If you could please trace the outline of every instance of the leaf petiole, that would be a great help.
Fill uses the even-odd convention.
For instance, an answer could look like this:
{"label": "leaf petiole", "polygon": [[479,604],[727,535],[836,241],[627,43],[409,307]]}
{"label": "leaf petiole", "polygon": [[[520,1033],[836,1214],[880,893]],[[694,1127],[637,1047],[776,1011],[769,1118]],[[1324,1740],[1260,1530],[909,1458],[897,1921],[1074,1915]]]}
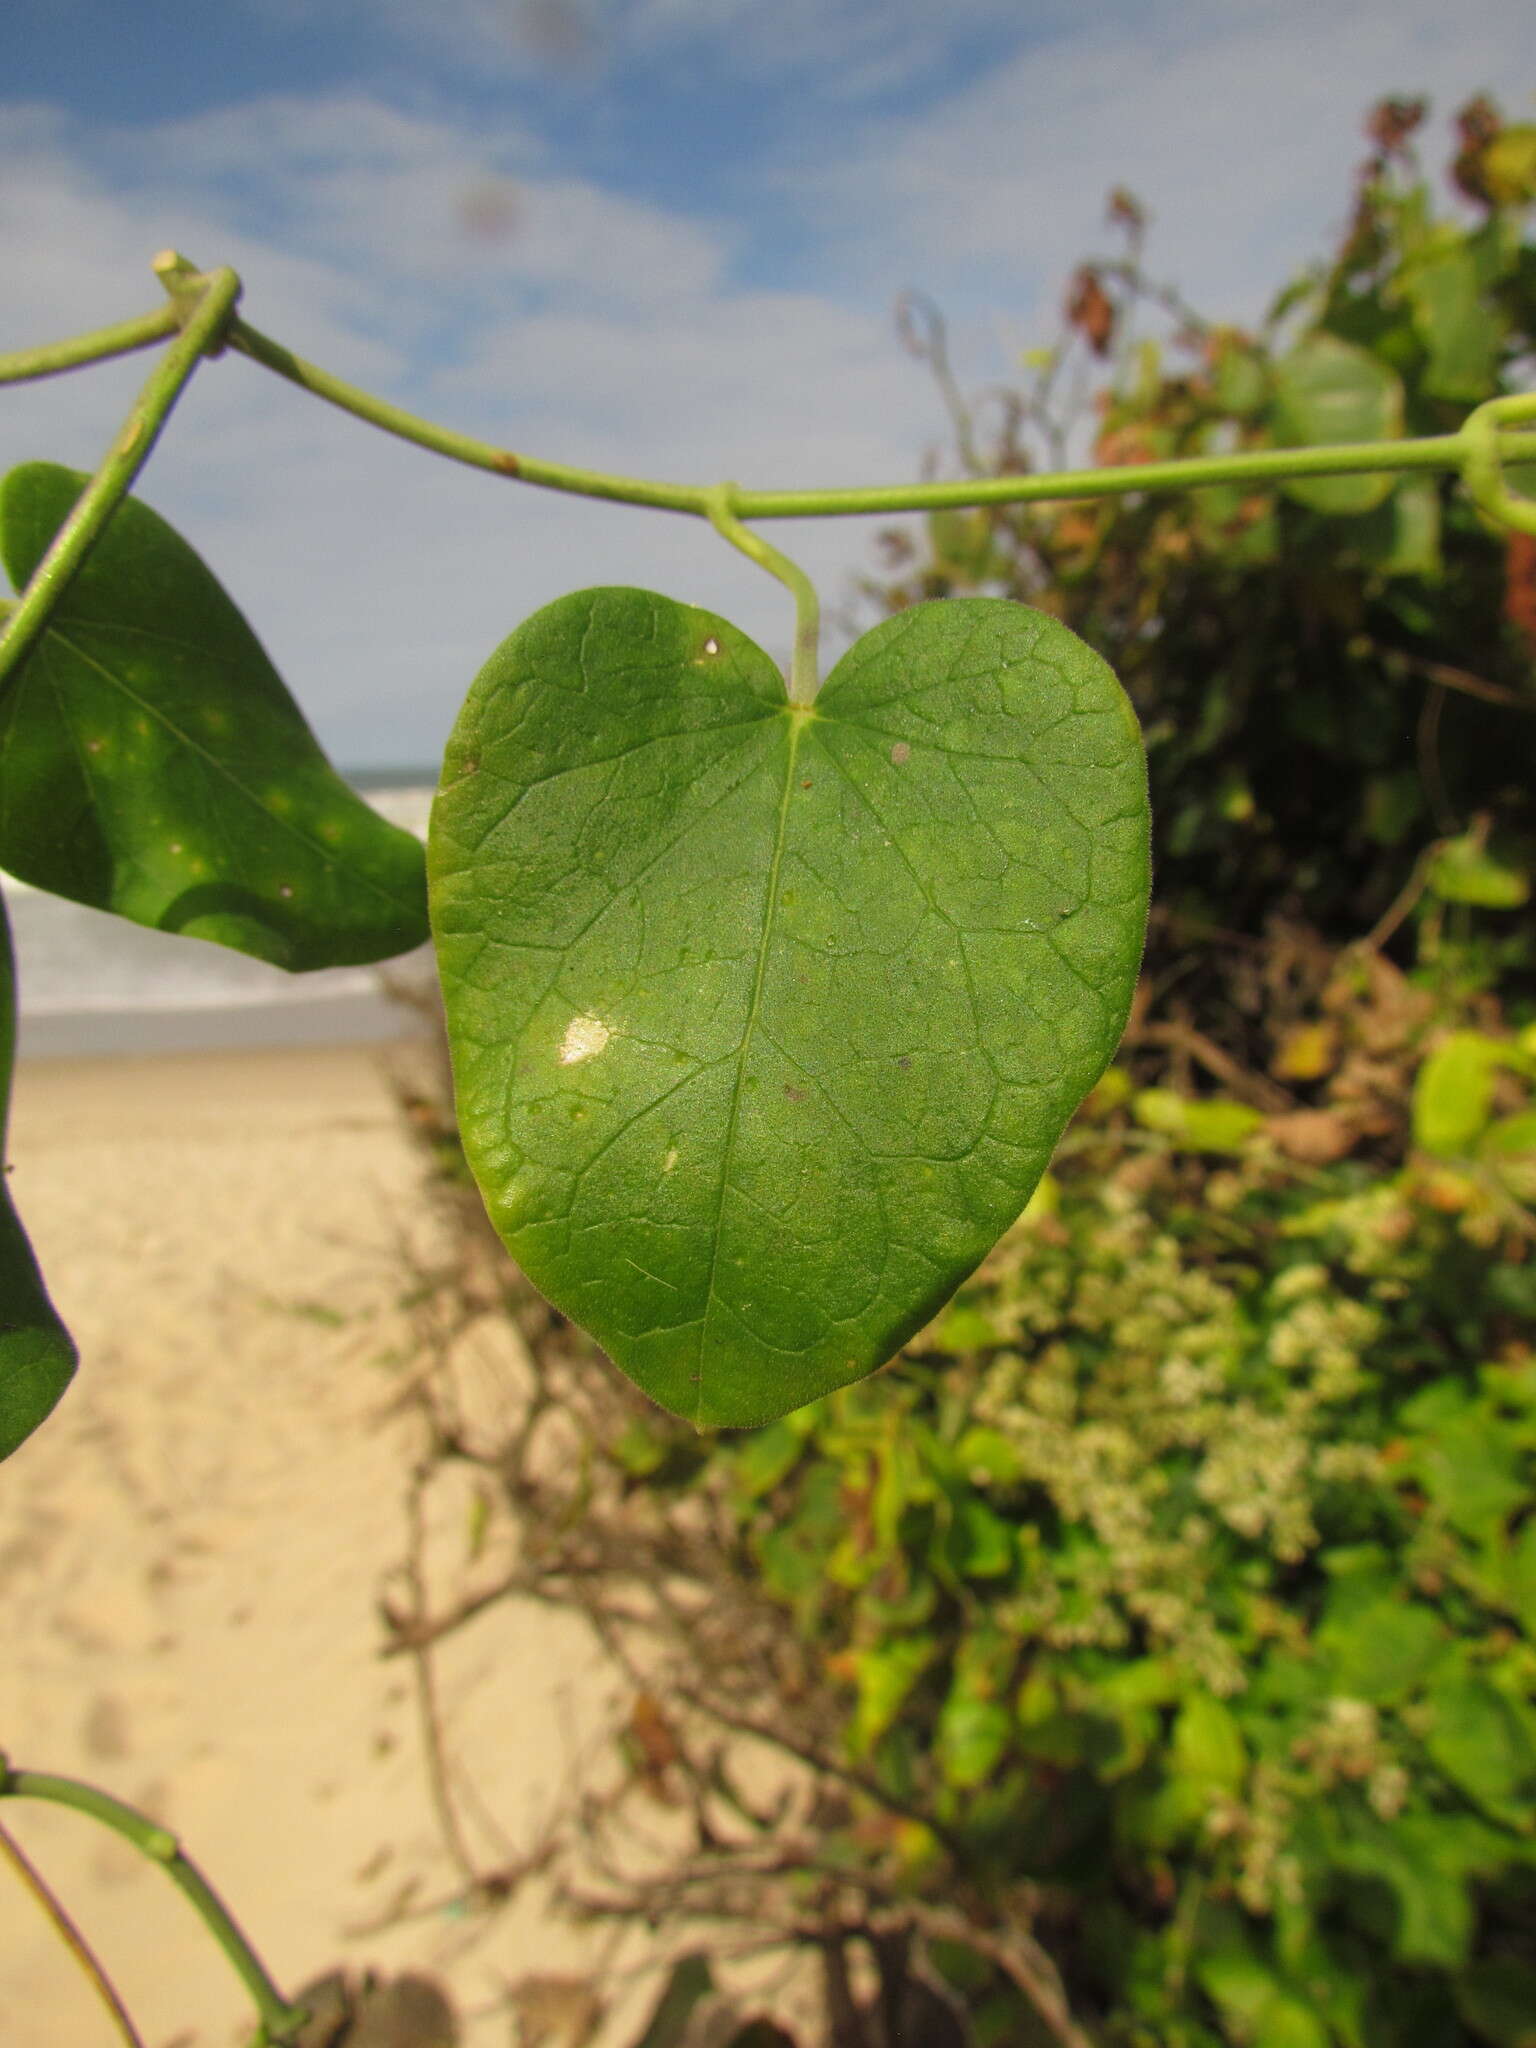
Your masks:
{"label": "leaf petiole", "polygon": [[795,599],[796,628],[787,693],[792,704],[808,705],[814,701],[819,685],[819,602],[814,588],[803,569],[743,524],[735,512],[737,485],[723,482],[705,491],[705,508],[710,521],[721,536],[788,587]]}
{"label": "leaf petiole", "polygon": [[181,330],[156,366],[97,471],[32,574],[0,633],[0,691],[41,635],[54,608],[143,467],[168,416],[205,353],[218,342],[242,288],[236,272],[226,268],[206,274],[194,299],[179,286],[170,312]]}

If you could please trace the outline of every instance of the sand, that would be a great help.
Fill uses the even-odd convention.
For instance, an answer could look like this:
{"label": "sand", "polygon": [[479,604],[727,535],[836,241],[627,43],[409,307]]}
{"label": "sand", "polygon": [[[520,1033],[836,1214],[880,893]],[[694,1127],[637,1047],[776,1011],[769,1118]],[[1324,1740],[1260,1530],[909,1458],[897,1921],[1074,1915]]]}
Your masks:
{"label": "sand", "polygon": [[[503,1988],[528,1973],[582,1973],[592,1949],[526,1894],[490,1919],[432,1906],[460,1889],[430,1803],[409,1665],[380,1658],[379,1587],[406,1545],[402,1502],[417,1426],[394,1402],[411,1333],[400,1305],[414,1260],[434,1255],[434,1226],[377,1048],[23,1062],[17,1077],[11,1143],[14,1196],[83,1360],[75,1384],[47,1426],[0,1469],[0,1744],[14,1765],[84,1777],[144,1808],[177,1833],[235,1910],[285,1990],[336,1964],[439,1973],[466,2015],[471,2048],[516,2040]],[[498,1827],[480,1832],[479,1851],[525,1850],[600,1741],[613,1684],[580,1624],[544,1610],[501,1606],[444,1647],[440,1676],[447,1741]],[[52,1808],[7,1799],[0,1817],[45,1870],[110,1969],[150,2048],[224,2048],[253,2032],[245,1993],[164,1875],[88,1821]],[[0,1866],[0,2038],[8,2048],[89,2048],[117,2037],[12,1872]],[[405,1898],[426,1909],[401,1924],[379,1926]]]}

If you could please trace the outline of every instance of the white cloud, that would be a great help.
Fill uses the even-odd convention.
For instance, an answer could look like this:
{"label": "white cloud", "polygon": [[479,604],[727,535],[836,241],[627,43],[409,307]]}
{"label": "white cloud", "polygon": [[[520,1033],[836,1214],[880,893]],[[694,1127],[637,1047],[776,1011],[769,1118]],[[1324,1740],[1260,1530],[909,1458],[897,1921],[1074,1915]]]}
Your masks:
{"label": "white cloud", "polygon": [[[574,172],[552,144],[513,121],[493,130],[370,92],[283,95],[132,131],[80,126],[43,107],[0,114],[0,348],[50,338],[155,304],[147,259],[166,243],[242,271],[251,321],[336,372],[454,427],[542,455],[629,474],[766,486],[899,480],[945,432],[933,387],[890,335],[889,298],[904,283],[930,288],[955,318],[957,367],[968,384],[1007,369],[1012,348],[1048,336],[1065,268],[1099,238],[1103,192],[1123,180],[1156,209],[1153,262],[1212,311],[1244,314],[1343,217],[1361,112],[1380,92],[1433,82],[1443,114],[1472,88],[1536,74],[1536,14],[1510,0],[1466,0],[1454,20],[1424,0],[1367,0],[1353,10],[1189,0],[1183,5],[1031,20],[1032,49],[918,113],[829,121],[815,161],[770,156],[752,166],[765,213],[722,229],[704,164],[693,208],[666,208]],[[601,581],[644,584],[725,612],[782,659],[791,636],[788,597],[698,521],[539,492],[428,459],[229,357],[204,368],[144,477],[142,493],[188,532],[237,595],[337,757],[352,762],[430,758],[480,660],[525,614],[564,591]],[[717,66],[822,64],[806,93],[873,92],[943,50],[946,33],[982,33],[1004,16],[1001,0],[973,0],[939,24],[913,0],[796,0],[778,12],[691,0],[642,0],[583,17],[614,51],[708,50]],[[0,464],[38,455],[93,466],[146,369],[132,361],[0,395]],[[805,563],[834,605],[876,522],[784,522],[771,536]],[[767,289],[749,267],[770,206],[789,276],[823,275],[826,289]],[[505,32],[504,10],[448,0],[430,18],[443,38]],[[351,18],[377,24],[385,0],[367,0]]]}
{"label": "white cloud", "polygon": [[1111,185],[1128,184],[1154,211],[1153,262],[1216,313],[1252,313],[1289,266],[1316,255],[1347,212],[1349,171],[1364,153],[1361,117],[1383,93],[1432,89],[1442,118],[1472,91],[1536,77],[1536,13],[1525,0],[1469,0],[1453,11],[1432,0],[1368,0],[1344,10],[1323,0],[1251,1],[1184,0],[1182,5],[1088,13],[912,118],[868,118],[830,135],[817,165],[783,170],[779,189],[826,234],[826,265],[872,289],[915,281],[963,311],[1053,299],[1068,265],[1102,241],[1102,202]]}
{"label": "white cloud", "polygon": [[[621,473],[768,484],[898,477],[910,463],[910,419],[930,402],[921,378],[890,343],[884,319],[801,294],[729,291],[719,244],[696,224],[571,178],[524,178],[528,210],[511,246],[531,287],[528,313],[508,315],[516,296],[423,264],[412,234],[477,158],[439,126],[349,101],[357,147],[323,140],[338,125],[333,102],[238,110],[224,142],[215,117],[140,134],[121,148],[130,173],[111,182],[87,169],[85,139],[57,120],[12,124],[0,220],[0,258],[18,294],[5,346],[97,324],[155,301],[146,259],[163,242],[241,269],[251,321],[339,373],[472,433]],[[565,591],[601,581],[650,585],[727,613],[782,658],[791,634],[789,598],[700,522],[537,492],[436,461],[304,397],[232,353],[202,369],[143,477],[140,493],[187,532],[242,605],[332,750],[342,761],[432,759],[479,662],[526,613]],[[12,392],[0,415],[0,464],[40,456],[93,467],[146,368],[140,360]],[[863,533],[824,523],[787,541],[834,595],[865,548]],[[256,132],[270,138],[260,202],[283,223],[282,242],[258,229],[243,170]]]}

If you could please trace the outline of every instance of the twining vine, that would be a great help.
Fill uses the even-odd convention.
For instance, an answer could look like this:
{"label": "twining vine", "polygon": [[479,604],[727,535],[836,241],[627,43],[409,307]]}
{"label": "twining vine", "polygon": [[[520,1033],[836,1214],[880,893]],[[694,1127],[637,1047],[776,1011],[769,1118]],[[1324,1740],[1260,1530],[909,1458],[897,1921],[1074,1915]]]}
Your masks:
{"label": "twining vine", "polygon": [[[1001,600],[969,599],[888,621],[856,646],[818,696],[816,594],[801,570],[749,528],[752,521],[946,510],[1414,472],[1454,473],[1489,519],[1536,537],[1536,501],[1511,488],[1506,471],[1536,460],[1536,393],[1491,398],[1450,434],[1228,452],[1126,465],[882,486],[780,492],[625,477],[513,452],[424,420],[307,362],[239,316],[240,278],[167,251],[153,261],[168,303],[144,316],[0,358],[0,383],[22,383],[164,344],[161,356],[105,455],[38,549],[30,544],[67,474],[39,465],[6,484],[25,574],[0,632],[0,711],[12,716],[23,671],[93,565],[173,409],[203,360],[231,351],[399,439],[513,482],[702,518],[790,589],[798,616],[787,699],[768,659],[723,621],[639,592],[581,592],[527,621],[482,671],[449,747],[432,859],[436,927],[468,1150],[494,1220],[526,1269],[662,1404],[703,1424],[761,1422],[874,1368],[965,1274],[1028,1195],[1066,1118],[1114,1050],[1134,982],[1146,905],[1145,779],[1138,736],[1112,674],[1064,626]],[[539,871],[536,849],[567,840],[591,804],[540,812],[549,781],[609,765],[626,734],[630,752],[656,746],[674,769],[636,799],[695,839],[694,871],[731,881],[732,844],[744,818],[760,829],[761,929],[750,961],[732,961],[714,928],[684,923],[669,935],[698,976],[736,971],[719,1004],[745,1020],[729,1055],[647,1011],[646,1028],[593,1007],[552,1021],[542,989],[521,1004],[475,977],[485,947],[557,952],[574,982],[612,994],[612,960],[528,931],[526,902],[488,908],[485,869],[467,858],[528,796],[532,838],[495,841],[493,857],[543,891],[588,892],[591,928],[613,907],[586,866]],[[868,974],[855,931],[893,892],[861,897],[837,862],[868,862],[901,885],[912,932],[926,932],[913,1014],[862,1051],[873,1074],[853,1082],[824,1056],[819,1004],[838,978]],[[229,1958],[255,2004],[263,2043],[291,2043],[305,2015],[283,1999],[225,1906],[173,1837],[107,1794],[0,1760],[0,1795],[64,1803],[118,1832],[168,1872]],[[1037,778],[1044,793],[1023,822],[1056,859],[1045,874],[1003,845],[1012,919],[1006,946],[964,893],[992,872],[962,845],[959,886],[932,848],[958,759],[984,794],[992,772]],[[0,1233],[0,1334],[21,1394],[0,1383],[0,1454],[16,1446],[61,1393],[74,1361],[14,1214]],[[291,966],[324,965],[324,941],[222,901],[217,913],[173,925]],[[1059,1034],[1026,1046],[945,1040],[946,1017],[979,1020],[1011,993],[1017,955]],[[746,1217],[786,1159],[803,1179],[813,1154],[844,1171],[764,1231]],[[565,712],[536,704],[539,677],[573,670],[591,687],[594,723],[571,754]],[[3,1830],[0,1841],[93,1978],[124,2040],[133,2026],[89,1951]],[[892,1184],[923,1159],[939,1187],[899,1233],[886,1216]],[[774,1240],[794,1242],[824,1327],[806,1327],[794,1286],[774,1294]],[[141,529],[216,610],[202,566],[141,507]],[[993,1072],[990,1110],[939,1071],[965,1053]],[[662,712],[630,708],[631,649],[645,643]],[[696,1273],[668,1258],[665,1231],[696,1232],[699,1214],[713,1215]],[[895,1266],[894,1293],[843,1307],[866,1253],[871,1271]],[[662,1089],[623,1064],[660,1045],[685,1072]],[[379,914],[347,958],[399,951],[410,920],[384,932]],[[607,1207],[581,1222],[579,1253],[553,1241],[594,1184]],[[679,841],[651,832],[638,873],[691,880],[665,865]],[[553,1105],[579,1127],[551,1151],[535,1118]],[[582,856],[619,870],[634,848],[600,836]],[[516,726],[543,753],[507,767],[508,703]],[[698,1118],[718,1126],[702,1168],[684,1155]],[[666,1108],[702,1099],[723,1067],[731,1085],[707,1113]],[[1049,732],[1076,721],[1077,753],[1051,757]],[[49,847],[43,885],[81,894],[66,875]],[[1041,1111],[1047,1053],[1068,1044]],[[322,772],[279,736],[324,799]],[[163,914],[108,900],[102,906],[155,923]],[[1054,688],[1059,698],[1049,721],[1027,709]],[[1094,879],[1073,896],[1070,871],[1077,856]],[[613,1215],[644,1181],[639,1212]],[[830,915],[843,885],[852,925]],[[681,793],[709,785],[695,813]],[[987,721],[995,701],[1014,735]]]}

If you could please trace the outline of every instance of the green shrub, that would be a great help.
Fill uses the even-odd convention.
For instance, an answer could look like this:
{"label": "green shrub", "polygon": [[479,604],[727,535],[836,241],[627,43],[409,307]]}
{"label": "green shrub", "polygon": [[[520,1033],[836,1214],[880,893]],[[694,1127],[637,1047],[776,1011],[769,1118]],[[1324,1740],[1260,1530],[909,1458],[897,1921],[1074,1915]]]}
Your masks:
{"label": "green shrub", "polygon": [[1078,2013],[1102,2015],[1104,2041],[1147,2043],[1515,2043],[1536,2008],[1536,1515],[1535,1255],[1530,1221],[1493,1183],[1459,1183],[1422,1155],[1391,1176],[1349,1162],[1314,1171],[1284,1165],[1260,1130],[1228,1159],[1204,1158],[1103,1111],[1033,1210],[894,1372],[718,1450],[711,1465],[734,1502],[745,1559],[845,1689],[848,1756],[931,1826],[856,1813],[841,1849],[916,1897],[972,1897],[990,1910],[1030,1887]]}

